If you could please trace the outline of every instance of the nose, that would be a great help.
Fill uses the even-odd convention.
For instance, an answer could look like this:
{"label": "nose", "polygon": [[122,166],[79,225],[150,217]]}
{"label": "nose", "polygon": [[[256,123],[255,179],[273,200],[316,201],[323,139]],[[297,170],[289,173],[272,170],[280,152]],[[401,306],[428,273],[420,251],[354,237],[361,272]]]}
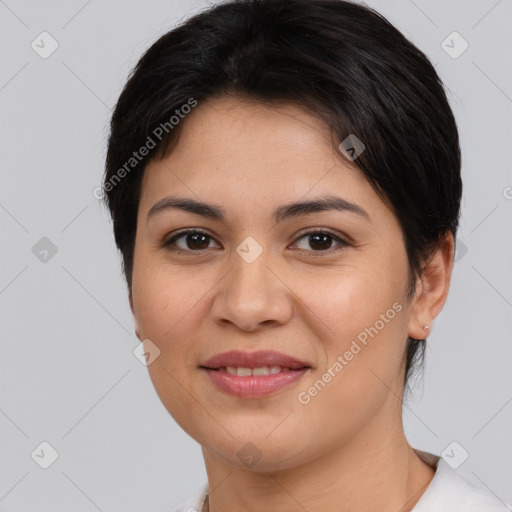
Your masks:
{"label": "nose", "polygon": [[272,262],[268,252],[264,250],[254,261],[245,258],[235,251],[233,253],[231,270],[219,284],[218,292],[214,298],[212,309],[213,320],[219,324],[235,326],[241,330],[253,332],[266,327],[285,325],[293,315],[292,293],[280,273],[276,264]]}

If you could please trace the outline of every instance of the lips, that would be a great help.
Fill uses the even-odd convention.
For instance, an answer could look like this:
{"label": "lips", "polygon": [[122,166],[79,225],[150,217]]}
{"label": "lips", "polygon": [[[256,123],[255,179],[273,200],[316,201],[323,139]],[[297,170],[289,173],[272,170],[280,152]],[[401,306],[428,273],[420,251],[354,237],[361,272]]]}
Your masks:
{"label": "lips", "polygon": [[257,399],[272,396],[299,381],[305,375],[311,371],[311,366],[306,362],[285,354],[270,350],[264,350],[256,352],[231,351],[215,355],[200,365],[201,370],[205,372],[213,384],[222,392],[238,398]]}
{"label": "lips", "polygon": [[289,368],[292,370],[297,370],[311,367],[308,363],[295,358],[280,352],[268,350],[251,352],[241,351],[231,351],[215,355],[200,365],[203,368],[216,370],[227,367],[248,368],[252,369],[256,368],[278,366],[284,368]]}

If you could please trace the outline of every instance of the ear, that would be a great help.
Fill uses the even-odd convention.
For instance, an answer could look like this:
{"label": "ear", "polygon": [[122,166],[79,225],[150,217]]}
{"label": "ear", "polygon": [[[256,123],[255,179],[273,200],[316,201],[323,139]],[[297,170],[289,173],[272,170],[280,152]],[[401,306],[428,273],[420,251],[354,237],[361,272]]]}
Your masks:
{"label": "ear", "polygon": [[129,293],[129,297],[130,309],[131,309],[134,320],[135,326],[135,333],[137,337],[141,342],[143,340],[142,339],[139,333],[139,329],[137,321],[137,316],[136,316],[134,308],[132,291],[130,289]]}
{"label": "ear", "polygon": [[[445,304],[449,289],[454,260],[454,240],[451,232],[447,232],[440,246],[432,256],[422,274],[417,280],[415,294],[411,306],[411,313],[409,319],[408,334],[411,338],[420,340],[425,338],[432,332],[432,321],[440,312]],[[429,329],[425,330],[424,325],[428,325]]]}

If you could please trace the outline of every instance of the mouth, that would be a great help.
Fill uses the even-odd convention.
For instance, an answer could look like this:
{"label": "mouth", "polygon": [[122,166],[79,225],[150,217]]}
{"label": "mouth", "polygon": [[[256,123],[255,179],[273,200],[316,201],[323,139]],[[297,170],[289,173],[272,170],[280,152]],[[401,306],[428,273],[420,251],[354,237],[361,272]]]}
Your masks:
{"label": "mouth", "polygon": [[273,375],[281,373],[291,372],[305,370],[311,368],[310,366],[304,366],[296,368],[292,368],[283,366],[272,365],[274,366],[264,366],[252,368],[248,367],[241,367],[225,366],[214,368],[199,366],[206,370],[210,370],[228,374],[240,377],[261,376]]}
{"label": "mouth", "polygon": [[312,370],[312,366],[308,363],[275,351],[260,351],[256,352],[232,351],[214,356],[199,366],[200,370],[205,372],[209,379],[220,392],[239,398],[260,398],[274,395],[298,382],[303,376]]}
{"label": "mouth", "polygon": [[283,353],[272,350],[263,350],[251,352],[236,350],[226,352],[218,354],[201,363],[200,367],[207,369],[226,372],[234,375],[235,373],[239,376],[262,375],[268,375],[288,371],[299,370],[312,367],[309,363]]}

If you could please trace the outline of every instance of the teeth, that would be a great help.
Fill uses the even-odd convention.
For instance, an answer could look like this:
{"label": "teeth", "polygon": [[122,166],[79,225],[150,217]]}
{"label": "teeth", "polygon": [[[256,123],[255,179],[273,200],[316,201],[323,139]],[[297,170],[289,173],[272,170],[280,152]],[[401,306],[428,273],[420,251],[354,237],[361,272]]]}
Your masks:
{"label": "teeth", "polygon": [[252,375],[267,375],[271,372],[270,371],[268,367],[258,367],[260,368],[256,368],[252,369]]}
{"label": "teeth", "polygon": [[[231,367],[227,366],[229,367],[225,367],[225,371],[230,374],[239,376],[244,377],[253,375],[256,376],[260,376],[272,374],[276,374],[280,372],[285,372],[290,371],[290,368],[277,366],[265,367],[260,367],[252,369],[245,367]],[[219,370],[224,370],[224,367]]]}

